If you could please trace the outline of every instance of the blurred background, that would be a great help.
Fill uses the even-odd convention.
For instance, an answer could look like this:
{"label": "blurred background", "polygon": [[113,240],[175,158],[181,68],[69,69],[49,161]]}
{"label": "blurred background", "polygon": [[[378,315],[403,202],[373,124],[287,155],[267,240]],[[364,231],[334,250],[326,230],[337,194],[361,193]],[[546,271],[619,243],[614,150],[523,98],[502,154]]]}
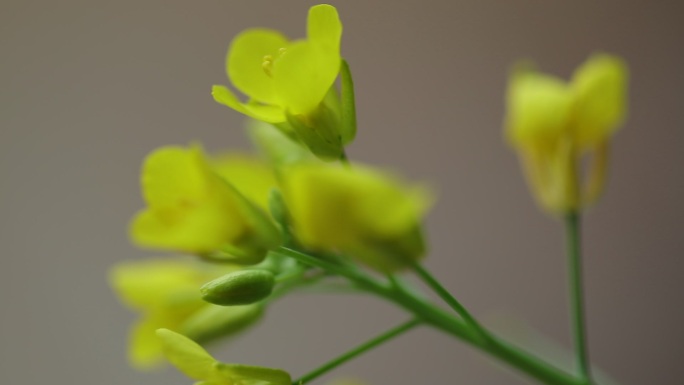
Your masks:
{"label": "blurred background", "polygon": [[[343,53],[351,65],[357,85],[359,136],[349,150],[351,158],[393,168],[413,179],[428,181],[438,187],[440,198],[428,221],[431,253],[426,265],[485,323],[514,339],[522,335],[514,329],[532,328],[560,347],[570,347],[562,230],[560,223],[540,213],[529,195],[514,153],[504,143],[501,132],[507,71],[518,58],[534,59],[543,70],[565,77],[591,53],[602,50],[624,56],[631,69],[630,118],[614,142],[610,182],[601,203],[586,216],[585,237],[588,328],[592,361],[622,384],[680,384],[684,375],[683,251],[684,247],[684,93],[683,7],[680,1],[409,1],[336,1],[344,26]],[[105,281],[108,269],[119,261],[152,255],[130,246],[125,229],[132,214],[142,206],[137,179],[142,158],[155,147],[200,140],[211,150],[248,148],[241,115],[213,102],[209,92],[212,84],[227,84],[223,61],[230,39],[244,28],[261,26],[279,29],[292,37],[304,37],[308,1],[161,1],[35,1],[3,0],[0,4],[0,267],[0,384],[186,384],[192,382],[170,368],[159,373],[141,373],[129,368],[125,356],[127,326],[137,317],[118,303]],[[406,318],[402,312],[375,299],[340,295],[297,295],[277,303],[257,329],[213,350],[222,360],[285,368],[296,377]],[[371,384],[525,384],[533,382],[465,345],[423,327],[344,366],[319,382],[341,376],[361,377]]]}

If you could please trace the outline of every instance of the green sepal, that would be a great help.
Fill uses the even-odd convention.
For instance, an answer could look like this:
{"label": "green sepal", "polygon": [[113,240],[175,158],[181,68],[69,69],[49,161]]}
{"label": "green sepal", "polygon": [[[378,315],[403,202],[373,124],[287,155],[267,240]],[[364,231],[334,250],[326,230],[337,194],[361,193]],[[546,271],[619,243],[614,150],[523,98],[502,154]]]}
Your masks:
{"label": "green sepal", "polygon": [[339,159],[344,151],[339,131],[339,127],[340,123],[332,110],[323,103],[321,103],[316,110],[309,115],[305,116],[294,116],[287,113],[287,120],[290,125],[298,135],[302,141],[311,151],[318,158],[325,161],[335,161]]}
{"label": "green sepal", "polygon": [[346,60],[342,59],[341,66],[341,127],[340,132],[343,144],[346,145],[355,139],[357,128],[356,116],[355,99],[354,84],[351,72],[348,64]]}
{"label": "green sepal", "polygon": [[210,303],[223,306],[245,305],[254,303],[266,298],[270,295],[275,284],[275,278],[274,274],[266,270],[255,270],[243,270],[230,273],[209,282],[201,287],[202,299]]}
{"label": "green sepal", "polygon": [[250,138],[261,154],[272,164],[276,166],[288,165],[310,160],[315,159],[304,143],[301,142],[291,126],[285,122],[275,125],[256,120],[250,120],[247,127]]}
{"label": "green sepal", "polygon": [[217,370],[224,373],[232,378],[248,384],[261,384],[265,383],[269,385],[290,385],[292,381],[291,376],[283,370],[270,368],[237,364],[229,364],[219,363],[217,366]]}

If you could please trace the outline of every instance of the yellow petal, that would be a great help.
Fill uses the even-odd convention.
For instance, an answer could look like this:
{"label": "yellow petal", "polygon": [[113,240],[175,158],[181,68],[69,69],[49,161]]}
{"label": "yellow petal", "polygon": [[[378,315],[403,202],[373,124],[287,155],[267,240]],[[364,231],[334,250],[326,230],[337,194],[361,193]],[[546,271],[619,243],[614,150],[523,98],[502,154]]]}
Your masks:
{"label": "yellow petal", "polygon": [[188,377],[198,380],[209,380],[216,377],[216,371],[215,366],[217,362],[208,352],[195,342],[184,336],[167,329],[157,329],[156,334],[161,342],[164,353],[169,361]]}
{"label": "yellow petal", "polygon": [[208,192],[209,187],[204,169],[201,165],[201,160],[197,154],[185,148],[168,146],[157,149],[147,156],[143,165],[141,180],[143,195],[149,207],[167,207],[174,206],[181,201],[191,203],[204,199]]}
{"label": "yellow petal", "polygon": [[137,214],[130,226],[131,237],[139,246],[183,251],[193,253],[206,253],[239,239],[247,229],[247,221],[243,214],[241,197],[224,181],[211,170],[199,145],[188,149],[171,147],[163,148],[154,152],[147,158],[143,167],[142,185],[148,208]]}
{"label": "yellow petal", "polygon": [[215,250],[237,238],[245,231],[245,224],[240,216],[234,214],[238,211],[233,207],[226,206],[220,201],[215,200],[204,202],[188,210],[174,208],[142,211],[135,216],[130,227],[130,237],[139,246],[149,248],[175,250],[191,253],[207,253]]}
{"label": "yellow petal", "polygon": [[[197,269],[192,268],[192,264],[185,261],[164,259],[141,261],[129,261],[118,264],[110,272],[109,277],[111,285],[121,299],[131,307],[139,309],[152,309],[166,307],[170,305],[177,307],[184,307],[184,303],[192,307],[201,302],[197,290],[198,282],[203,282],[209,275],[200,273]],[[188,293],[194,294],[188,297]]]}
{"label": "yellow petal", "polygon": [[212,96],[217,103],[227,106],[239,112],[255,119],[270,123],[280,123],[286,121],[284,111],[281,107],[273,105],[266,105],[255,103],[242,103],[227,87],[216,85],[212,89]]}
{"label": "yellow petal", "polygon": [[322,4],[311,7],[309,11],[307,23],[307,37],[309,41],[322,47],[323,49],[339,53],[342,31],[342,25],[336,8],[327,4]]}
{"label": "yellow petal", "polygon": [[132,326],[129,337],[128,352],[129,362],[135,367],[143,370],[152,369],[158,366],[163,362],[162,347],[160,341],[155,335],[155,331],[162,326],[171,327],[175,327],[175,325],[164,322],[155,315],[151,315],[143,318]]}
{"label": "yellow petal", "polygon": [[417,227],[430,204],[431,200],[424,189],[411,187],[386,174],[356,165],[352,169],[318,164],[297,165],[285,173],[284,193],[285,199],[292,216],[298,237],[306,245],[317,248],[329,249],[357,247],[361,243],[371,242],[375,245],[404,237]]}
{"label": "yellow petal", "polygon": [[341,169],[333,168],[316,167],[312,165],[299,165],[287,170],[285,174],[284,196],[289,210],[294,220],[298,237],[306,246],[316,248],[334,248],[354,242],[358,233],[357,223],[350,211],[355,203],[355,195],[348,190],[349,185]]}
{"label": "yellow petal", "polygon": [[233,85],[239,90],[250,97],[260,102],[268,104],[276,104],[278,100],[275,94],[273,79],[264,69],[264,62],[270,58],[271,62],[279,55],[279,50],[286,47],[288,43],[287,39],[277,31],[266,29],[249,29],[236,36],[232,42],[227,55],[227,74]]}
{"label": "yellow petal", "polygon": [[433,200],[431,192],[424,186],[409,186],[404,182],[393,176],[385,173],[381,173],[371,169],[355,166],[353,170],[354,174],[353,185],[359,195],[357,216],[360,223],[366,224],[368,231],[372,231],[378,238],[388,238],[404,234],[417,224],[418,218],[422,218],[431,205]]}
{"label": "yellow petal", "polygon": [[557,78],[534,72],[526,71],[527,72],[514,74],[509,84],[507,100],[507,114],[505,122],[507,137],[516,146],[526,146],[556,140],[568,130],[568,120],[571,112],[572,94],[566,84]]}
{"label": "yellow petal", "polygon": [[339,72],[341,59],[339,52],[307,41],[299,41],[290,45],[285,52],[275,62],[273,68],[273,75],[275,83],[275,89],[281,105],[292,115],[306,115],[314,111],[324,98],[329,89],[333,84]]}
{"label": "yellow petal", "polygon": [[615,132],[622,123],[626,115],[627,71],[626,64],[621,59],[614,56],[601,54],[593,56],[584,63],[575,73],[572,84],[572,89],[575,94],[574,119],[576,142],[583,149],[595,146],[606,139]]}

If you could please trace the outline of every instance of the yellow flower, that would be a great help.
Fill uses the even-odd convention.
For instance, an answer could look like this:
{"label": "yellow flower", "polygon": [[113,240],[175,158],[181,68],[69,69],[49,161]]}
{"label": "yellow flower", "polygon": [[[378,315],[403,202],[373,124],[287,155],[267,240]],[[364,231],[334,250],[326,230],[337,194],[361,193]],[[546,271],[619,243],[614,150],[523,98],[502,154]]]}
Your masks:
{"label": "yellow flower", "polygon": [[199,381],[195,385],[290,385],[292,380],[289,374],[283,370],[237,364],[227,364],[218,361],[199,345],[190,339],[180,334],[162,328],[157,331],[157,335],[161,342],[167,359],[182,372],[189,377]]}
{"label": "yellow flower", "polygon": [[224,307],[212,305],[202,301],[199,287],[206,282],[237,268],[204,264],[200,262],[176,259],[124,262],[114,267],[110,272],[110,283],[122,302],[131,308],[142,313],[142,317],[130,329],[128,359],[134,366],[142,369],[154,367],[160,363],[162,358],[162,345],[155,335],[155,331],[160,328],[168,328],[181,331],[195,339],[207,341],[218,337],[235,333],[258,320],[263,310],[262,305],[255,305]]}
{"label": "yellow flower", "polygon": [[[507,99],[508,109],[505,123],[507,137],[519,153],[532,189],[542,207],[552,213],[561,214],[579,210],[594,202],[602,191],[606,173],[609,141],[624,120],[626,111],[627,67],[620,58],[604,54],[593,56],[577,69],[570,84],[528,68],[516,70],[510,80]],[[585,155],[591,158],[584,176],[580,169],[580,164]]]}
{"label": "yellow flower", "polygon": [[[232,185],[222,178],[211,168],[199,146],[189,148],[165,147],[152,152],[145,160],[142,172],[142,184],[143,194],[148,207],[136,215],[131,224],[130,231],[131,237],[139,246],[193,253],[204,255],[218,250],[229,254],[238,263],[257,263],[263,259],[267,251],[280,243],[280,233],[261,210],[247,199]],[[250,177],[233,163],[218,162],[218,171],[230,177],[236,175],[238,183],[248,192],[256,194],[255,198],[263,205],[263,198],[261,190],[268,181],[259,184],[244,183],[245,178],[249,183],[260,179],[256,176]]]}
{"label": "yellow flower", "polygon": [[356,165],[352,168],[341,167],[320,163],[299,164],[285,170],[283,177],[283,193],[286,205],[292,217],[294,229],[298,240],[308,249],[341,251],[380,271],[389,272],[405,266],[407,260],[415,260],[423,256],[425,250],[420,227],[421,220],[430,204],[431,200],[426,190],[420,187],[409,187],[399,179],[372,169]]}
{"label": "yellow flower", "polygon": [[294,134],[318,156],[328,159],[338,159],[343,151],[342,146],[353,139],[355,128],[342,123],[340,102],[334,88],[334,83],[340,71],[341,60],[340,45],[342,26],[336,9],[329,5],[318,5],[311,8],[308,16],[307,39],[290,41],[278,31],[267,29],[250,29],[241,33],[232,41],[227,57],[227,74],[234,87],[248,97],[248,102],[242,103],[234,93],[224,86],[214,86],[211,93],[216,101],[248,116],[266,122],[275,124],[289,134]]}

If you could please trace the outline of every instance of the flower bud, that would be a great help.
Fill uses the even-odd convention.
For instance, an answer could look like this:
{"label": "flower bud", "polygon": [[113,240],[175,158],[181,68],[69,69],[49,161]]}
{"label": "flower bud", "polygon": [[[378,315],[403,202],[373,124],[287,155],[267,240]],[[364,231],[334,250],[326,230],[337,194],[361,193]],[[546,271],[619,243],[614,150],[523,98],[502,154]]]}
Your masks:
{"label": "flower bud", "polygon": [[234,335],[253,325],[259,320],[263,313],[263,306],[258,304],[226,307],[214,306],[208,306],[194,314],[181,325],[179,332],[200,343],[204,343],[222,337],[230,335]]}
{"label": "flower bud", "polygon": [[242,305],[251,304],[259,301],[269,296],[275,284],[274,274],[266,270],[243,270],[227,274],[207,283],[200,288],[202,295],[202,299],[213,304],[225,306]]}

